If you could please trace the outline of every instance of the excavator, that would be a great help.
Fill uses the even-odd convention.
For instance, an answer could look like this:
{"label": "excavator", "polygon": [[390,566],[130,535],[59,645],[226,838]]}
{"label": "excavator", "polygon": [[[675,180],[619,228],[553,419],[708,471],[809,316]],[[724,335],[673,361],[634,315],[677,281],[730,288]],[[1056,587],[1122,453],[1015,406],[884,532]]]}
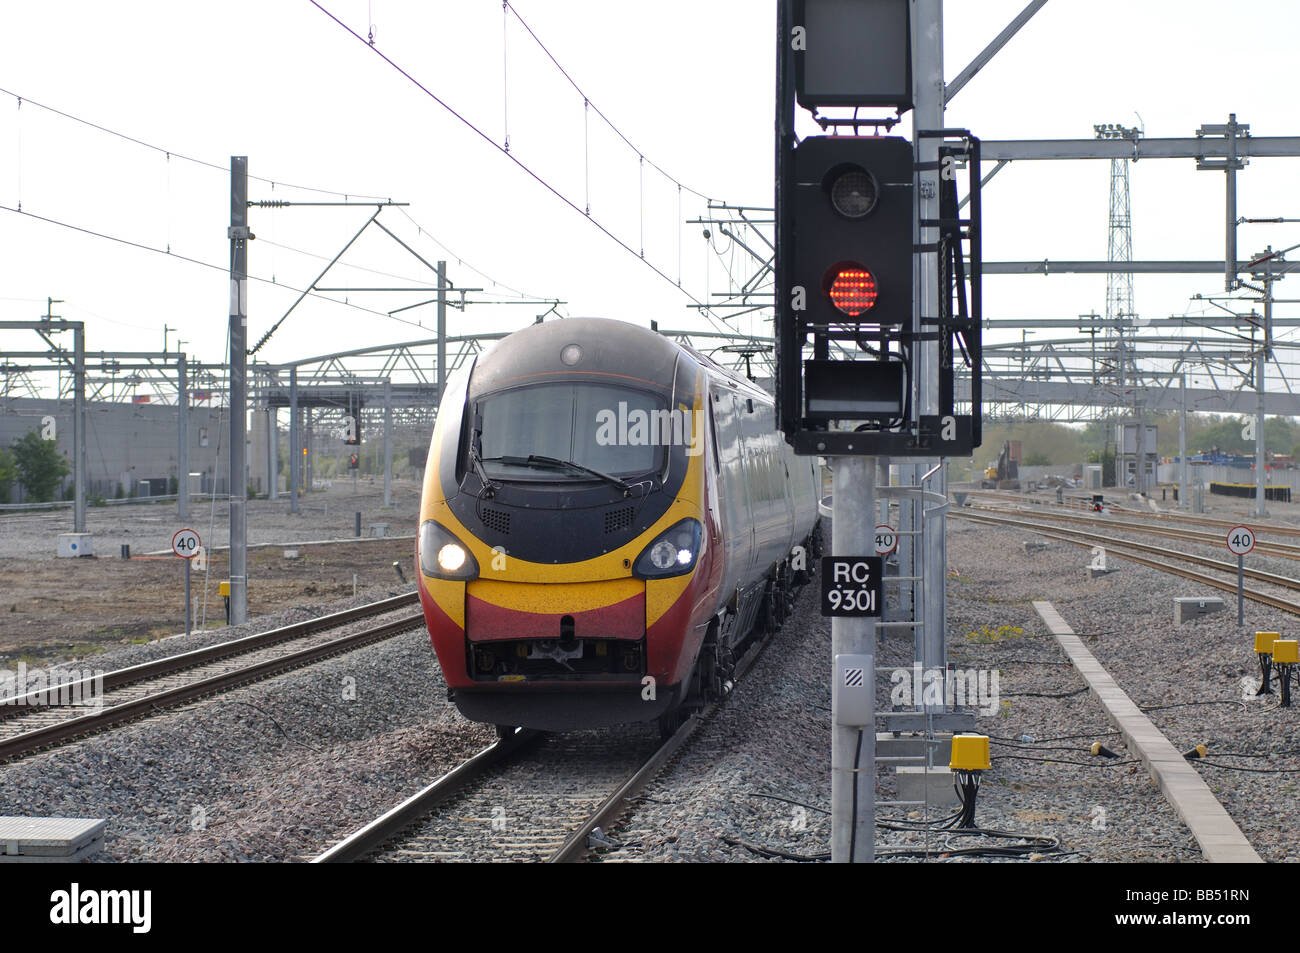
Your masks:
{"label": "excavator", "polygon": [[991,463],[984,472],[981,489],[1021,489],[1018,470],[1021,458],[1021,440],[1011,440],[1004,443],[996,461]]}

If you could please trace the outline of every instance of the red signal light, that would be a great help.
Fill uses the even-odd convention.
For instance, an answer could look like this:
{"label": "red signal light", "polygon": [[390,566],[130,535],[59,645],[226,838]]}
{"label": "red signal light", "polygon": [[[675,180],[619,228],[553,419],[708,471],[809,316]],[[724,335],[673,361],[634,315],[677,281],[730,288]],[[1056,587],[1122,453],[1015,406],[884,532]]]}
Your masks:
{"label": "red signal light", "polygon": [[875,305],[878,294],[876,279],[870,271],[855,263],[846,263],[837,266],[831,270],[828,292],[833,303],[838,310],[852,317],[856,317],[871,309]]}

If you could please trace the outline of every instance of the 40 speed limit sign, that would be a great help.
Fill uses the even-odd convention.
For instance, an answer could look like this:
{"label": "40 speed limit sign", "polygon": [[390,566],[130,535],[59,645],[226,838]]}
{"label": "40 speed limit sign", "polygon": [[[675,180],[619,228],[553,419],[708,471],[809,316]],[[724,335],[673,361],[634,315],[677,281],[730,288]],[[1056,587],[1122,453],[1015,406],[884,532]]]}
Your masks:
{"label": "40 speed limit sign", "polygon": [[198,534],[190,528],[178,530],[173,536],[171,545],[174,553],[181,558],[191,559],[198,555],[202,547],[201,540]]}
{"label": "40 speed limit sign", "polygon": [[1252,530],[1245,526],[1236,526],[1228,532],[1226,543],[1228,549],[1235,555],[1243,556],[1251,552],[1255,544],[1255,538]]}
{"label": "40 speed limit sign", "polygon": [[881,617],[883,602],[883,558],[879,556],[828,556],[822,558],[821,587],[821,615],[834,617]]}

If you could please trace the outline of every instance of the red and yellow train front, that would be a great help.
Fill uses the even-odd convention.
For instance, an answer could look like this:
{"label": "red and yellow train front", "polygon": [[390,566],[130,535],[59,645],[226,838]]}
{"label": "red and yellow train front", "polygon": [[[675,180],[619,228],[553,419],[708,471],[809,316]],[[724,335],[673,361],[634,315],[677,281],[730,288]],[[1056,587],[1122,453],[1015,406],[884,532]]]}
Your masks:
{"label": "red and yellow train front", "polygon": [[[542,368],[533,373],[489,376],[480,384],[477,370],[456,413],[454,393],[442,407],[426,471],[417,551],[424,613],[448,688],[461,712],[475,721],[560,730],[653,719],[679,703],[713,613],[720,572],[707,500],[703,374],[639,377],[607,371],[590,359],[585,366]],[[557,357],[575,336],[568,320],[555,325],[567,334],[550,342]],[[527,361],[535,363],[543,343],[534,342]],[[676,352],[660,362],[675,372]]]}

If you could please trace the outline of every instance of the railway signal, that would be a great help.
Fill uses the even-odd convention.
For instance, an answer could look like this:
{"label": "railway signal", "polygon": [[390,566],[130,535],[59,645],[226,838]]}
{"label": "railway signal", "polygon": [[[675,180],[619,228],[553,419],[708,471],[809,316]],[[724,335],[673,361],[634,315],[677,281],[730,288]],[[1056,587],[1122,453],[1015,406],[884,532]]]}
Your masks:
{"label": "railway signal", "polygon": [[[779,4],[777,91],[775,294],[776,383],[779,425],[797,454],[920,457],[967,455],[980,443],[980,218],[979,141],[965,131],[919,129],[916,140],[938,139],[938,218],[918,217],[916,144],[904,138],[883,136],[899,119],[861,115],[859,110],[893,106],[899,114],[913,107],[909,0],[783,0]],[[918,252],[938,258],[938,267],[921,272],[932,313],[918,313],[914,262]],[[970,367],[970,414],[955,413],[954,372],[957,361]],[[825,135],[795,134],[797,108],[808,110]],[[957,167],[967,170],[967,202],[958,205]],[[926,238],[935,230],[939,239],[924,247],[917,245],[918,228]]]}

